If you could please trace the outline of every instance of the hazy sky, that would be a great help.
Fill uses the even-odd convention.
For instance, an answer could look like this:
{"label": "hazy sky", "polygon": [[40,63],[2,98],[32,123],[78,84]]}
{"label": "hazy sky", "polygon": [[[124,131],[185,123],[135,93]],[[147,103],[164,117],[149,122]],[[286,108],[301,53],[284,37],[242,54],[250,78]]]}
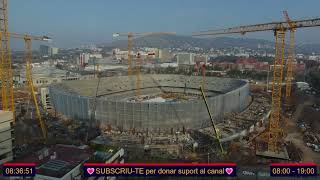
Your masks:
{"label": "hazy sky", "polygon": [[[28,33],[36,35],[46,34],[53,37],[58,47],[76,47],[82,44],[91,42],[95,43],[112,41],[112,32],[146,32],[173,31],[183,35],[189,35],[193,32],[242,25],[260,23],[283,20],[282,10],[287,9],[292,19],[307,17],[315,17],[320,16],[319,8],[320,4],[320,0],[209,0],[99,0],[9,0],[9,28],[11,32]],[[320,43],[320,27],[309,29],[302,29],[297,31],[297,43]],[[266,33],[253,33],[246,36],[248,37],[259,38],[273,40],[272,32]],[[16,47],[20,45],[18,42],[14,41],[12,46]]]}

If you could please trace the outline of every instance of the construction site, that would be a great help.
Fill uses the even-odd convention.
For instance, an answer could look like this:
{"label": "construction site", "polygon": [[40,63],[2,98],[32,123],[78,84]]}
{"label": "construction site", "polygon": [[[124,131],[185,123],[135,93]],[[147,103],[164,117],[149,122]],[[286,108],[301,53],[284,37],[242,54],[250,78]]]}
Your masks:
{"label": "construction site", "polygon": [[[260,31],[272,31],[275,36],[275,52],[273,65],[270,66],[273,76],[270,81],[263,84],[263,88],[256,91],[248,80],[206,76],[205,66],[194,75],[176,74],[149,74],[141,72],[141,58],[139,52],[132,56],[133,37],[160,34],[174,34],[169,32],[151,33],[117,33],[113,36],[128,36],[128,74],[119,76],[103,77],[98,66],[94,72],[94,78],[86,79],[75,78],[69,81],[54,82],[47,86],[52,109],[46,110],[39,102],[40,88],[35,88],[32,78],[32,41],[48,41],[52,39],[47,36],[34,36],[8,32],[6,11],[7,1],[2,0],[1,14],[5,17],[0,20],[0,33],[2,58],[1,65],[1,104],[2,110],[0,114],[0,155],[5,155],[4,160],[0,159],[0,164],[9,161],[25,161],[36,160],[44,164],[40,172],[54,176],[59,169],[52,170],[52,166],[68,167],[67,161],[74,162],[70,168],[76,167],[81,163],[90,160],[95,151],[88,149],[93,141],[98,141],[108,146],[124,148],[124,162],[236,162],[240,165],[255,167],[264,166],[271,162],[291,162],[312,161],[319,164],[320,138],[318,128],[319,124],[310,114],[319,116],[320,101],[307,98],[296,90],[292,67],[292,62],[295,56],[294,32],[299,28],[320,26],[320,19],[291,20],[286,11],[284,14],[286,21],[235,27],[231,28],[193,33],[194,37],[233,34],[242,34]],[[12,66],[9,42],[11,38],[21,39],[25,44],[25,58],[26,87],[13,87]],[[287,33],[290,33],[288,54],[285,53],[286,46],[285,39]],[[46,157],[57,163],[44,162],[42,152],[46,152]],[[68,150],[82,153],[81,157],[73,157]],[[57,151],[64,162],[58,161],[56,155]],[[65,157],[72,156],[76,163]],[[58,175],[62,178],[68,171]],[[271,91],[265,90],[266,86],[271,87]]]}
{"label": "construction site", "polygon": [[[68,82],[52,86],[49,88],[51,100],[56,111],[74,120],[88,120],[94,111],[95,120],[100,122],[102,127],[108,127],[119,130],[127,131],[135,129],[136,132],[143,132],[148,129],[151,132],[163,132],[180,131],[183,129],[208,127],[210,121],[199,90],[202,80],[201,76],[165,75],[143,75],[141,79],[140,100],[136,95],[135,77],[124,76],[105,78],[101,78],[97,93],[97,99],[94,98],[96,92],[98,80],[84,80]],[[213,109],[214,118],[219,119],[226,113],[237,112],[241,112],[250,104],[249,85],[244,81],[232,79],[224,79],[209,77],[206,79],[211,83],[206,83],[206,93],[210,109]]]}

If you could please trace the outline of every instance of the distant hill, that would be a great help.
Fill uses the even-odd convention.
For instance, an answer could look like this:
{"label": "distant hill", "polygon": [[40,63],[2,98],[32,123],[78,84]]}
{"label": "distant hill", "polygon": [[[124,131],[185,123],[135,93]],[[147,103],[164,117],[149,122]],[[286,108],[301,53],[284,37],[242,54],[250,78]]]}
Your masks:
{"label": "distant hill", "polygon": [[[147,36],[141,37],[134,39],[134,47],[144,47],[167,48],[174,48],[187,49],[191,47],[197,47],[202,48],[207,50],[211,48],[216,48],[220,49],[224,48],[239,47],[249,48],[251,49],[258,50],[258,46],[259,46],[268,51],[273,53],[274,42],[266,40],[259,39],[243,38],[221,37],[213,38],[197,38],[189,36],[173,35],[155,35],[151,36]],[[297,53],[307,53],[309,54],[313,52],[320,52],[320,44],[301,44],[297,46]],[[125,38],[122,40],[115,41],[111,43],[103,44],[101,45],[108,48],[127,48],[127,41]]]}

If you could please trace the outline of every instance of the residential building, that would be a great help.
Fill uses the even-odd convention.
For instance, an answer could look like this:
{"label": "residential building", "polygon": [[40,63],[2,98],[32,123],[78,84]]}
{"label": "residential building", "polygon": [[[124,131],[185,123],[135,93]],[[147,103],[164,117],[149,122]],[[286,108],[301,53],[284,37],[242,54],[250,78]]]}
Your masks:
{"label": "residential building", "polygon": [[237,69],[242,70],[268,70],[269,67],[268,62],[258,61],[257,59],[251,58],[240,58],[236,60],[236,63],[238,67]]}
{"label": "residential building", "polygon": [[38,50],[40,50],[40,54],[45,57],[52,56],[58,54],[59,48],[55,47],[51,47],[46,45],[40,45],[40,49]]}
{"label": "residential building", "polygon": [[194,54],[192,53],[178,53],[177,56],[177,61],[178,65],[193,65],[195,64],[194,59]]}
{"label": "residential building", "polygon": [[319,61],[320,60],[320,56],[315,54],[316,53],[311,53],[313,54],[309,56],[308,59],[309,60],[315,61]]}
{"label": "residential building", "polygon": [[89,57],[92,59],[96,58],[97,59],[102,59],[103,58],[102,54],[98,53],[92,53],[94,54],[90,54]]}
{"label": "residential building", "polygon": [[171,62],[172,59],[171,54],[169,49],[159,49],[159,56],[160,62]]}
{"label": "residential building", "polygon": [[2,164],[9,161],[12,161],[13,157],[13,151],[12,153],[14,139],[13,136],[14,132],[13,125],[13,113],[10,111],[4,111],[0,110],[0,164]]}
{"label": "residential building", "polygon": [[82,164],[88,160],[94,155],[94,151],[84,146],[79,147],[71,145],[56,145],[49,148],[44,148],[34,153],[29,154],[29,155],[17,160],[19,162],[32,162],[36,163],[37,167],[36,166],[37,171],[36,175],[33,180],[72,180],[76,179],[78,180],[82,179]]}
{"label": "residential building", "polygon": [[[58,83],[62,81],[69,80],[78,80],[80,75],[73,73],[72,74],[64,70],[57,69],[56,67],[50,65],[33,63],[32,66],[32,75],[33,85],[37,87],[42,86],[46,86],[53,83]],[[20,76],[15,76],[15,79],[19,84],[24,85],[22,84],[27,84],[27,79],[25,69],[24,69],[20,72]]]}
{"label": "residential building", "polygon": [[110,142],[106,140],[106,138],[102,135],[101,135],[90,141],[90,143],[95,145],[98,146],[102,146],[106,148],[106,151],[102,152],[100,151],[96,151],[94,154],[94,155],[99,157],[100,160],[104,163],[124,163],[124,149],[120,147],[113,146],[109,144]]}
{"label": "residential building", "polygon": [[87,64],[88,64],[90,58],[90,54],[88,53],[80,53],[78,63],[77,64],[82,67],[83,67]]}
{"label": "residential building", "polygon": [[[120,147],[112,146],[108,140],[103,136],[99,136],[94,139],[90,141],[90,145],[91,144],[97,147],[104,147],[102,148],[107,150],[103,151],[96,151],[91,159],[87,161],[88,163],[92,162],[105,163],[112,163],[123,164],[124,162],[124,149]],[[109,176],[107,177],[99,178],[98,180],[108,179],[109,180],[114,180],[118,178],[114,176],[113,177]]]}
{"label": "residential building", "polygon": [[157,48],[152,48],[146,47],[148,48],[144,48],[144,50],[146,53],[147,55],[148,53],[149,58],[158,58],[159,56],[159,49]]}
{"label": "residential building", "polygon": [[52,56],[58,54],[59,50],[59,48],[55,47],[50,47],[50,55]]}
{"label": "residential building", "polygon": [[43,56],[49,56],[51,54],[51,50],[49,46],[45,45],[40,45],[40,54]]}
{"label": "residential building", "polygon": [[208,56],[206,55],[198,55],[198,54],[194,56],[194,62],[197,63],[203,64],[207,64]]}
{"label": "residential building", "polygon": [[[127,61],[128,57],[128,51],[121,51],[120,49],[116,48],[117,49],[113,49],[113,55],[115,59],[120,60],[124,60],[126,59]],[[133,52],[131,52],[131,55],[135,53]]]}
{"label": "residential building", "polygon": [[237,65],[235,63],[227,62],[212,62],[211,65],[213,67],[217,67],[223,70],[226,70],[237,69]]}
{"label": "residential building", "polygon": [[302,59],[305,58],[304,54],[296,54],[296,58],[298,59]]}
{"label": "residential building", "polygon": [[244,57],[249,58],[251,56],[247,53],[238,53],[233,56],[241,57]]}

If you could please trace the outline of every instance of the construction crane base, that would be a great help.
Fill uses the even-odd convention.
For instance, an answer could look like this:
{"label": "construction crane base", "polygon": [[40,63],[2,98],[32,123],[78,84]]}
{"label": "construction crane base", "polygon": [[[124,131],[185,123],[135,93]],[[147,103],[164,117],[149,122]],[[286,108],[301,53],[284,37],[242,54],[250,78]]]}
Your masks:
{"label": "construction crane base", "polygon": [[277,152],[267,151],[258,151],[260,150],[256,149],[256,154],[257,156],[261,156],[269,158],[274,158],[279,159],[290,160],[287,150],[285,146],[282,146],[284,147]]}
{"label": "construction crane base", "polygon": [[257,156],[261,156],[271,158],[282,159],[289,160],[289,155],[286,148],[285,144],[282,140],[284,136],[283,130],[279,130],[277,133],[279,138],[277,139],[275,143],[276,145],[276,149],[272,150],[269,150],[268,147],[268,143],[270,135],[274,134],[276,132],[272,132],[272,133],[268,130],[267,130],[262,133],[256,138],[255,139],[255,148],[256,152],[255,152]]}

